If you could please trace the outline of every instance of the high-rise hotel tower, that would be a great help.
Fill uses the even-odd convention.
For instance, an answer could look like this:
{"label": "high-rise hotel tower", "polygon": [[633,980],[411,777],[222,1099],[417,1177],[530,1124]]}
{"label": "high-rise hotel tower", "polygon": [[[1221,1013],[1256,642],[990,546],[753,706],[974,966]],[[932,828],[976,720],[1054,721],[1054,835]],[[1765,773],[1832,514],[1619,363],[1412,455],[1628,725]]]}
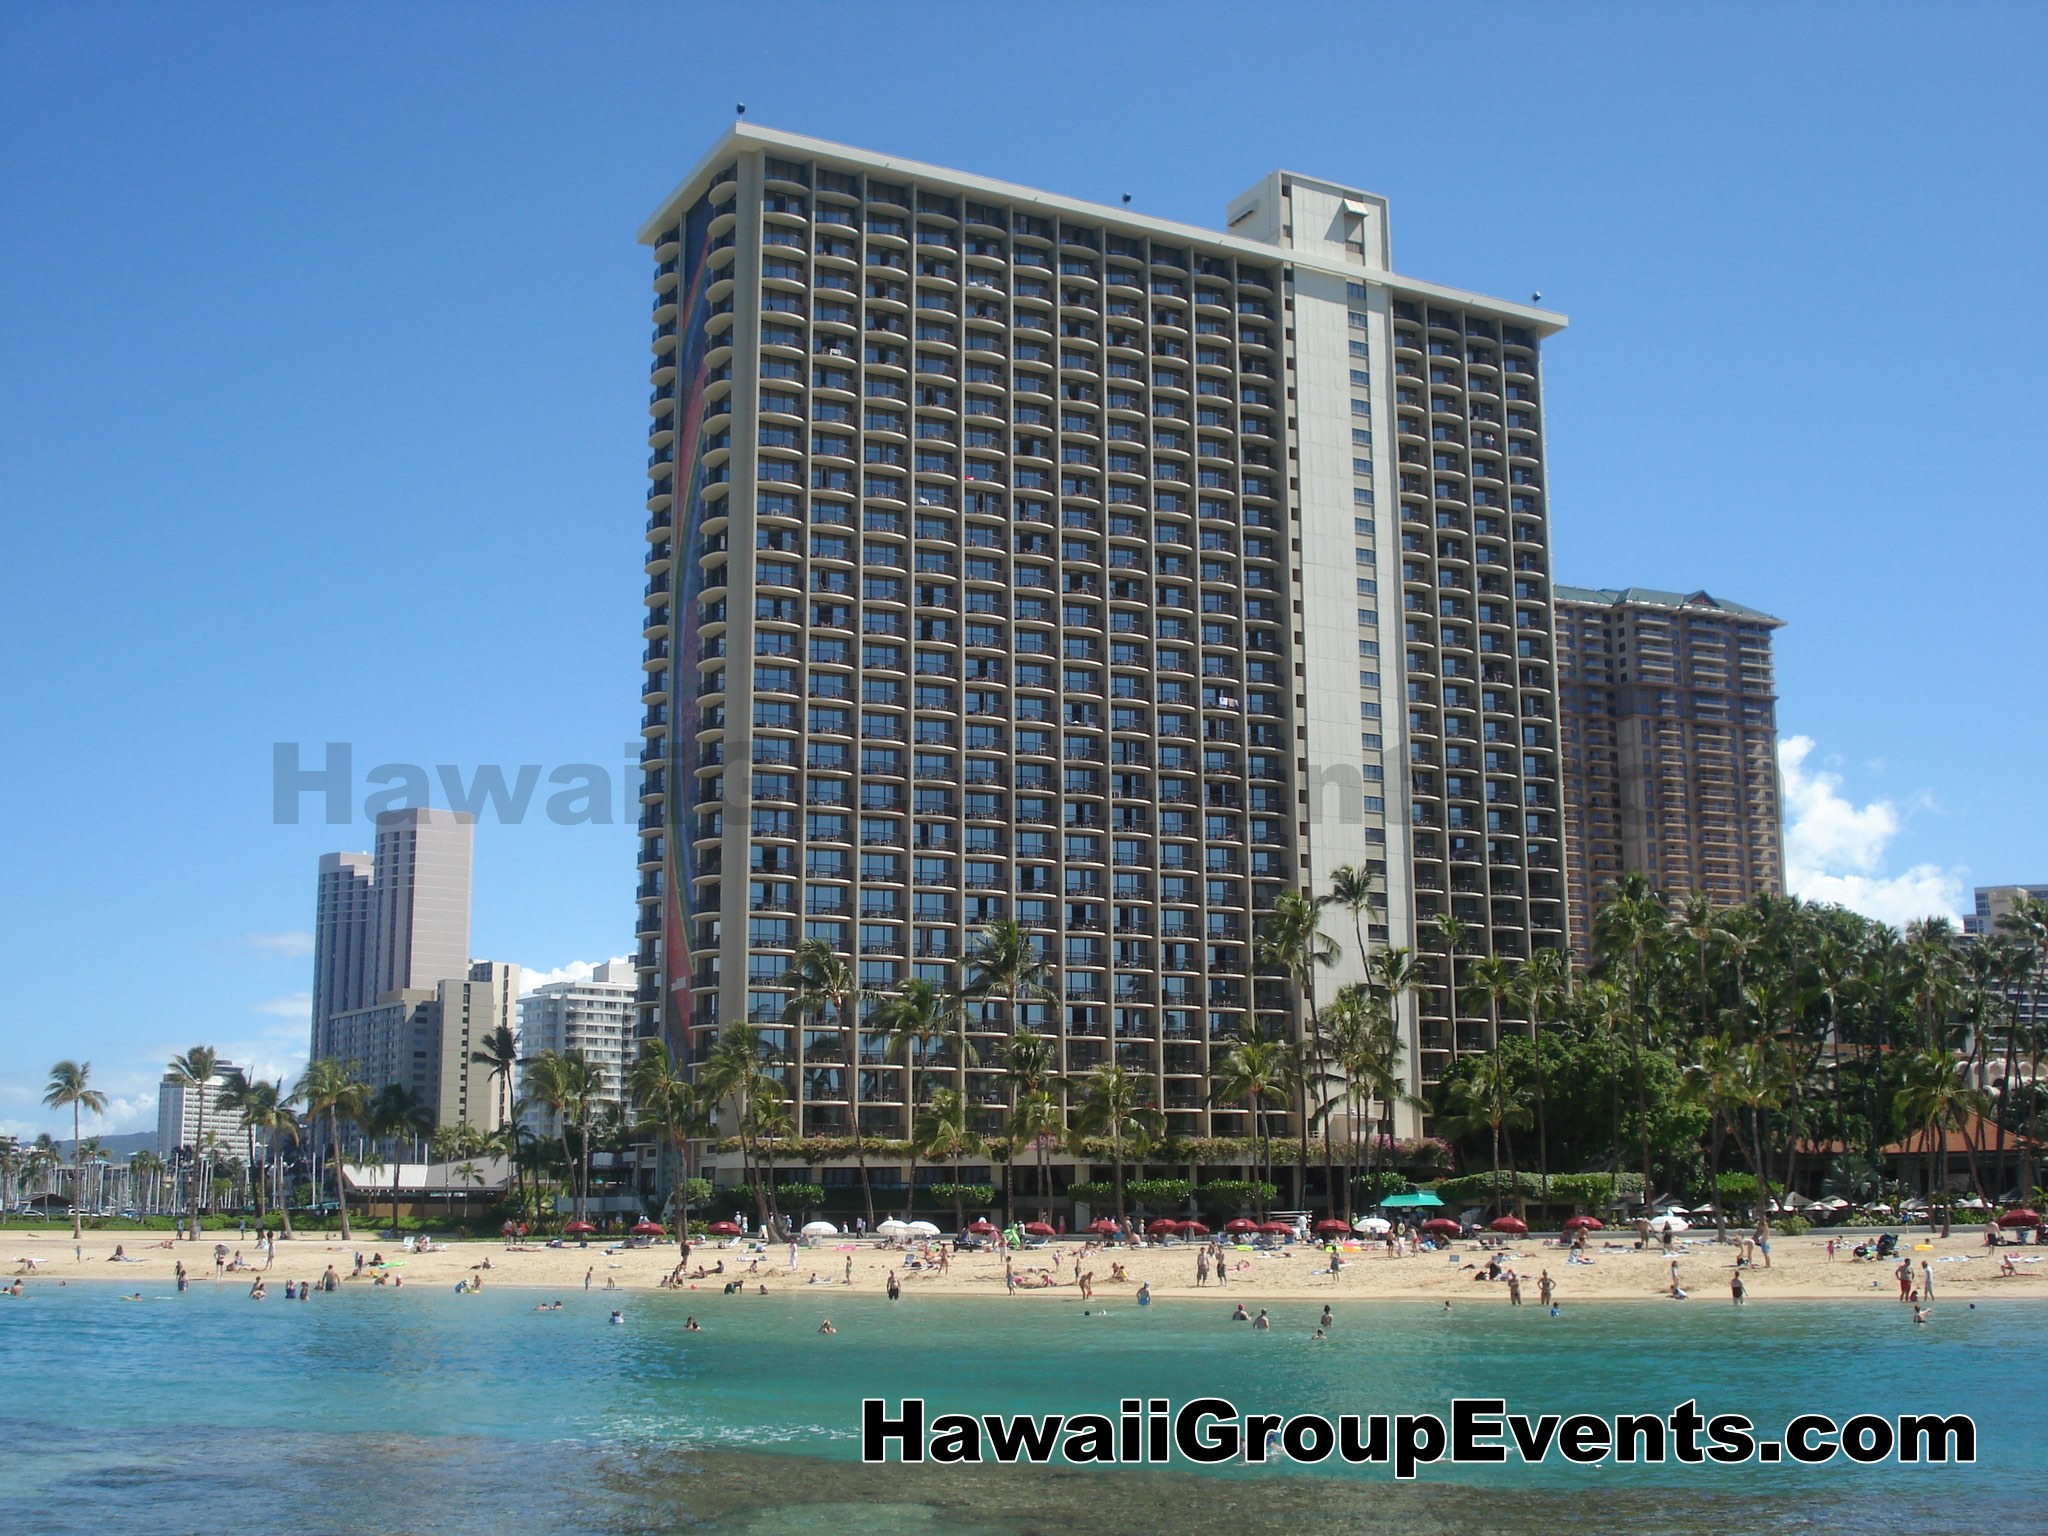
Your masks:
{"label": "high-rise hotel tower", "polygon": [[[1230,205],[1226,234],[745,125],[727,134],[644,227],[655,257],[637,936],[640,1027],[700,1059],[731,1020],[752,1020],[775,1052],[803,1134],[845,1133],[852,1102],[836,1018],[785,1019],[792,946],[824,938],[877,997],[915,977],[953,987],[982,928],[1009,917],[1033,934],[1057,979],[1019,1024],[1049,1036],[1067,1073],[1115,1062],[1147,1077],[1175,1135],[1244,1134],[1244,1105],[1212,1101],[1210,1065],[1249,1027],[1291,1031],[1285,988],[1256,974],[1258,923],[1286,889],[1327,892],[1338,868],[1370,872],[1381,900],[1361,916],[1369,947],[1409,946],[1424,968],[1402,1023],[1410,1080],[1427,1084],[1458,1049],[1485,1045],[1488,1013],[1453,994],[1443,915],[1464,954],[1522,955],[1566,941],[1538,345],[1562,316],[1394,275],[1383,198],[1277,172]],[[900,1136],[906,1125],[903,1058],[863,1032],[857,1088],[863,1130]],[[1007,1009],[975,1014],[975,1059],[946,1068],[990,1126],[1005,1112],[997,1052]],[[1335,914],[1345,958],[1319,980],[1321,996],[1362,973],[1351,921]]]}

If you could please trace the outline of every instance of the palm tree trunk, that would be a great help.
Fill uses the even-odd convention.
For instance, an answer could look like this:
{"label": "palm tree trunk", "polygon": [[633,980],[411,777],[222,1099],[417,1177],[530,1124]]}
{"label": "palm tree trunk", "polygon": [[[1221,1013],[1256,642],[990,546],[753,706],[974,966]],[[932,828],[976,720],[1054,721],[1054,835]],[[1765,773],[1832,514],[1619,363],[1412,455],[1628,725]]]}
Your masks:
{"label": "palm tree trunk", "polygon": [[82,1237],[82,1203],[80,1193],[79,1168],[79,1153],[81,1142],[81,1107],[79,1101],[74,1098],[74,1137],[72,1151],[73,1174],[72,1192],[73,1237],[75,1242]]}
{"label": "palm tree trunk", "polygon": [[330,1110],[330,1146],[340,1223],[341,1238],[345,1241],[350,1239],[351,1233],[346,1200],[346,1184],[345,1165],[342,1160],[339,1133],[338,1113]]}

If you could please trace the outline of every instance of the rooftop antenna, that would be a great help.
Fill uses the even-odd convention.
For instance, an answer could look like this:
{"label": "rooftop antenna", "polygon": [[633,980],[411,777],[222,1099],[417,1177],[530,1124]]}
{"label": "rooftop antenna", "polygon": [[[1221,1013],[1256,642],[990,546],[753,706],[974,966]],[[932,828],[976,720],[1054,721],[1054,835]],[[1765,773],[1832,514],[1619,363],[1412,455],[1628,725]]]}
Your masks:
{"label": "rooftop antenna", "polygon": [[740,117],[744,117],[746,110],[746,106],[744,102],[736,104],[736,115]]}
{"label": "rooftop antenna", "polygon": [[1531,303],[1542,301],[1542,294],[1540,291],[1532,292]]}

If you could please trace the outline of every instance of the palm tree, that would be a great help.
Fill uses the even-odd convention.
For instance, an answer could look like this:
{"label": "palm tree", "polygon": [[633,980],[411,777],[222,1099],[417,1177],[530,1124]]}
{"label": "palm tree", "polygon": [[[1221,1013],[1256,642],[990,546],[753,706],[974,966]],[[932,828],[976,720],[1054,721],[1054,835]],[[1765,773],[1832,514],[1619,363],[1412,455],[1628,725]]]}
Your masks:
{"label": "palm tree", "polygon": [[[1266,1037],[1255,1027],[1228,1048],[1217,1067],[1211,1088],[1212,1102],[1245,1101],[1251,1113],[1254,1139],[1262,1157],[1261,1188],[1271,1180],[1272,1166],[1270,1127],[1265,1108],[1267,1101],[1281,1097],[1287,1079],[1286,1054],[1280,1043]],[[1266,1214],[1263,1193],[1257,1203],[1261,1218]]]}
{"label": "palm tree", "polygon": [[282,1185],[283,1143],[299,1140],[299,1125],[281,1081],[256,1079],[251,1083],[243,1111],[244,1118],[255,1130],[263,1133],[267,1148],[266,1163],[278,1176],[277,1212],[283,1236],[289,1239],[293,1236],[288,1200]]}
{"label": "palm tree", "polygon": [[744,1020],[726,1027],[705,1061],[697,1077],[698,1092],[708,1108],[731,1101],[742,1157],[743,1173],[754,1190],[760,1221],[765,1228],[770,1219],[770,1196],[764,1190],[757,1150],[757,1137],[767,1121],[759,1109],[764,1100],[772,1106],[779,1103],[783,1087],[769,1071],[757,1031]]}
{"label": "palm tree", "polygon": [[1573,976],[1570,962],[1563,950],[1545,946],[1537,949],[1520,969],[1517,980],[1520,1003],[1527,1012],[1535,1066],[1535,1106],[1538,1137],[1539,1198],[1546,1208],[1549,1200],[1547,1117],[1547,1068],[1539,1027],[1546,1022],[1559,1022],[1568,1014],[1572,999]]}
{"label": "palm tree", "polygon": [[[1064,1115],[1058,1100],[1050,1090],[1040,1088],[1024,1092],[1015,1098],[1006,1128],[1011,1150],[1010,1165],[1013,1169],[1016,1152],[1028,1144],[1037,1147],[1040,1178],[1041,1221],[1049,1215],[1052,1200],[1048,1149],[1063,1127]],[[1006,1179],[1006,1199],[1010,1181]]]}
{"label": "palm tree", "polygon": [[135,1191],[137,1209],[146,1215],[154,1215],[157,1207],[156,1195],[159,1190],[164,1168],[163,1160],[155,1153],[145,1149],[131,1154],[129,1164],[131,1183]]}
{"label": "palm tree", "polygon": [[860,1178],[868,1227],[875,1225],[875,1212],[860,1110],[861,1010],[865,997],[855,964],[822,939],[804,939],[794,949],[787,977],[794,990],[784,1006],[784,1016],[796,1023],[800,1034],[804,1022],[831,1014],[841,1034],[845,1061],[849,1124]]}
{"label": "palm tree", "polygon": [[[1300,1067],[1294,1074],[1299,1145],[1295,1194],[1297,1207],[1304,1205],[1310,1110],[1306,1098],[1311,1079],[1322,1089],[1322,1034],[1315,987],[1316,971],[1335,965],[1339,953],[1337,945],[1321,930],[1321,912],[1326,900],[1296,889],[1281,892],[1262,925],[1255,959],[1261,968],[1281,971],[1292,988],[1295,1008],[1295,1051]],[[1323,1140],[1326,1198],[1334,1199],[1333,1156],[1326,1119]]]}
{"label": "palm tree", "polygon": [[368,1086],[358,1078],[355,1062],[343,1063],[331,1057],[311,1060],[294,1088],[294,1096],[304,1105],[309,1120],[326,1118],[330,1156],[340,1220],[340,1235],[345,1242],[351,1235],[346,1195],[346,1173],[341,1151],[340,1126],[344,1119],[359,1122],[368,1115]]}
{"label": "palm tree", "polygon": [[[905,1129],[914,1133],[918,1060],[919,1053],[929,1054],[931,1043],[944,1039],[956,1020],[965,1016],[959,1001],[932,982],[916,979],[905,981],[896,992],[880,1001],[875,1018],[876,1027],[885,1035],[885,1052],[902,1055],[905,1077]],[[964,1094],[964,1076],[972,1048],[963,1029],[959,1030],[958,1090]]]}
{"label": "palm tree", "polygon": [[256,1136],[259,1129],[271,1136],[274,1119],[284,1097],[281,1083],[250,1078],[238,1073],[226,1079],[218,1101],[221,1108],[236,1113],[247,1135],[248,1163],[259,1227],[267,1221],[265,1179],[257,1174]]}
{"label": "palm tree", "polygon": [[1110,1142],[1117,1222],[1120,1229],[1125,1223],[1124,1195],[1126,1148],[1142,1158],[1164,1131],[1164,1115],[1149,1103],[1150,1081],[1119,1065],[1106,1063],[1090,1074],[1075,1122],[1076,1152],[1080,1152],[1080,1139],[1089,1136],[1106,1137]]}
{"label": "palm tree", "polygon": [[[207,1087],[218,1075],[218,1055],[214,1049],[203,1045],[194,1047],[169,1061],[167,1076],[185,1091],[195,1094],[198,1109],[196,1145],[203,1148],[206,1142]],[[195,1235],[201,1210],[201,1186],[204,1180],[194,1177],[191,1193],[191,1216]]]}
{"label": "palm tree", "polygon": [[72,1107],[74,1114],[72,1207],[74,1241],[82,1235],[82,1211],[78,1177],[81,1113],[88,1111],[98,1116],[104,1114],[108,1102],[104,1094],[90,1087],[91,1063],[64,1059],[52,1066],[43,1104],[53,1108]]}
{"label": "palm tree", "polygon": [[1002,919],[986,927],[966,960],[968,969],[962,995],[967,998],[984,1000],[1000,996],[1006,1000],[1005,1032],[1014,1037],[1022,1032],[1021,1008],[1025,999],[1041,1000],[1053,998],[1053,971],[1030,934],[1013,919]]}
{"label": "palm tree", "polygon": [[1355,934],[1361,966],[1369,965],[1370,959],[1362,918],[1364,913],[1378,904],[1378,896],[1374,888],[1375,876],[1368,870],[1345,866],[1332,872],[1330,899],[1332,903],[1349,911],[1353,917]]}
{"label": "palm tree", "polygon": [[1949,1131],[1965,1131],[1973,1120],[1990,1114],[1990,1096],[1968,1084],[1949,1050],[1938,1047],[1917,1054],[1906,1062],[1903,1084],[1895,1094],[1896,1111],[1909,1127],[1918,1127],[1925,1136],[1931,1165],[1928,1198],[1941,1202],[1944,1237],[1948,1230],[1952,1197],[1948,1183]]}
{"label": "palm tree", "polygon": [[[1055,1072],[1056,1050],[1049,1038],[1032,1032],[1010,1034],[1003,1042],[1000,1053],[1002,1076],[1008,1098],[1009,1120],[1006,1137],[1012,1154],[1005,1164],[1005,1215],[1010,1214],[1015,1152],[1026,1144],[1036,1144],[1039,1151],[1042,1194],[1049,1210],[1049,1166],[1046,1160],[1048,1139],[1058,1135],[1065,1125],[1062,1106],[1053,1089],[1064,1089],[1066,1081]],[[1043,1108],[1032,1110],[1034,1128],[1028,1132],[1019,1129],[1018,1118],[1024,1111],[1025,1100],[1039,1095],[1051,1107],[1050,1124]]]}
{"label": "palm tree", "polygon": [[967,1097],[957,1089],[941,1088],[933,1092],[923,1112],[916,1120],[912,1139],[930,1162],[949,1158],[954,1166],[953,1191],[956,1235],[964,1224],[963,1197],[960,1182],[960,1163],[966,1154],[982,1146],[981,1139],[967,1127]]}
{"label": "palm tree", "polygon": [[1368,985],[1354,983],[1341,988],[1326,1012],[1329,1024],[1332,1064],[1342,1085],[1342,1101],[1346,1108],[1349,1132],[1343,1217],[1351,1221],[1356,1180],[1351,1168],[1360,1140],[1360,1110],[1366,1111],[1369,1125],[1365,1138],[1364,1172],[1370,1173],[1373,1148],[1378,1139],[1379,1122],[1369,1114],[1375,1100],[1391,1108],[1408,1100],[1399,1072],[1399,1041],[1392,1011],[1381,1007]]}
{"label": "palm tree", "polygon": [[641,1053],[628,1076],[627,1089],[633,1105],[642,1113],[639,1129],[660,1134],[671,1146],[677,1171],[670,1196],[676,1208],[672,1222],[678,1232],[686,1230],[690,1140],[710,1134],[708,1104],[701,1098],[698,1084],[693,1082],[662,1040],[651,1038],[643,1042]]}
{"label": "palm tree", "polygon": [[434,1128],[434,1114],[423,1099],[402,1084],[392,1083],[380,1088],[372,1101],[363,1127],[367,1135],[377,1141],[389,1140],[393,1142],[391,1208],[394,1231],[399,1223],[400,1184],[406,1143],[431,1134]]}
{"label": "palm tree", "polygon": [[[1497,1214],[1501,1207],[1500,1178],[1504,1130],[1529,1125],[1531,1117],[1521,1098],[1510,1058],[1496,1049],[1474,1058],[1470,1074],[1452,1079],[1445,1097],[1444,1128],[1455,1136],[1469,1135],[1485,1128],[1491,1135],[1494,1188],[1492,1205]],[[1507,1157],[1512,1171],[1512,1147]]]}
{"label": "palm tree", "polygon": [[26,1162],[26,1154],[22,1151],[18,1138],[8,1134],[0,1134],[0,1228],[5,1226],[8,1211],[12,1208]]}
{"label": "palm tree", "polygon": [[485,1034],[481,1047],[469,1053],[471,1063],[484,1066],[490,1079],[496,1083],[499,1110],[498,1121],[501,1125],[511,1120],[509,1097],[514,1076],[519,1065],[518,1040],[510,1025],[501,1023]]}
{"label": "palm tree", "polygon": [[1639,1127],[1643,1208],[1648,1211],[1653,1197],[1648,1106],[1644,1056],[1654,1024],[1649,998],[1650,968],[1654,948],[1667,932],[1669,920],[1662,898],[1640,872],[1624,875],[1595,921],[1596,944],[1605,958],[1623,967],[1631,1026],[1630,1049]]}
{"label": "palm tree", "polygon": [[469,1191],[471,1186],[480,1187],[485,1183],[483,1172],[475,1162],[466,1160],[457,1164],[452,1170],[452,1175],[463,1191],[462,1219],[467,1222],[471,1211]]}

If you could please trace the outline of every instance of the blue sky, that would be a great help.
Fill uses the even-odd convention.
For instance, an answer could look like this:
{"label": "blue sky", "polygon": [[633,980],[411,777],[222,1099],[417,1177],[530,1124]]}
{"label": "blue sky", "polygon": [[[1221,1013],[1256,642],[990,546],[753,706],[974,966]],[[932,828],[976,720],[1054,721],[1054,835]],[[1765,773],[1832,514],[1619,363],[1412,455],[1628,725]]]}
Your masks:
{"label": "blue sky", "polygon": [[[349,741],[358,774],[381,762],[616,766],[635,731],[649,265],[633,231],[746,101],[752,120],[1214,225],[1227,199],[1278,164],[1389,194],[1400,271],[1565,309],[1574,323],[1545,353],[1557,575],[1576,584],[1697,587],[1775,612],[1796,881],[1890,918],[1959,907],[1971,882],[2048,879],[2039,616],[2048,552],[2043,484],[2044,15],[2038,8],[1735,7],[1653,15],[1598,7],[1066,7],[1030,26],[946,8],[751,7],[444,7],[6,7],[0,20],[0,702],[5,707],[0,1130],[56,1128],[36,1102],[51,1059],[86,1056],[117,1101],[107,1130],[153,1125],[154,1080],[168,1054],[202,1040],[277,1072],[303,1058],[313,868],[319,852],[367,846],[365,827],[272,822],[272,743]],[[631,831],[529,818],[479,832],[473,948],[543,970],[624,953],[631,943]]]}

